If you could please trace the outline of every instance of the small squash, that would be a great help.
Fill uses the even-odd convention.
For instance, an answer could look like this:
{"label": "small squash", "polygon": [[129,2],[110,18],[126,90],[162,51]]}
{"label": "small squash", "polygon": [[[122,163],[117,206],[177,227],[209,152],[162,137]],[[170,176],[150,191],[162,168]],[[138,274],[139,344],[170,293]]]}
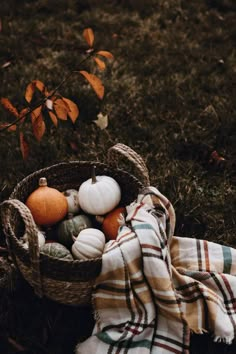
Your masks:
{"label": "small squash", "polygon": [[69,189],[63,192],[63,193],[67,200],[68,206],[68,213],[77,214],[79,214],[78,213],[80,209],[79,203],[78,190],[74,189]]}
{"label": "small squash", "polygon": [[105,216],[104,217],[100,216],[97,216],[96,218],[98,222],[102,222],[102,230],[108,240],[115,240],[118,234],[119,227],[123,224],[125,220],[126,210],[124,207],[120,207],[113,210]]}
{"label": "small squash", "polygon": [[81,209],[87,213],[94,215],[103,215],[107,213],[113,209],[119,204],[121,197],[121,190],[119,185],[116,180],[109,176],[95,176],[95,166],[92,171],[92,176],[93,177],[82,183],[79,189],[79,198]]}
{"label": "small squash", "polygon": [[72,253],[75,259],[79,259],[83,260],[101,257],[102,254],[104,249],[105,243],[105,236],[103,232],[97,229],[93,228],[89,228],[81,231],[72,246]]}
{"label": "small squash", "polygon": [[66,197],[60,192],[56,189],[47,186],[47,179],[43,177],[39,179],[39,187],[34,191],[30,194],[26,201],[26,205],[30,210],[35,221],[37,225],[45,226],[49,226],[54,224],[58,222],[63,219],[66,215],[68,211],[68,206]]}
{"label": "small squash", "polygon": [[72,214],[68,214],[68,219],[61,221],[58,226],[57,234],[57,238],[60,243],[70,248],[74,242],[73,237],[77,237],[80,232],[84,229],[92,227],[92,223],[89,218],[88,216],[80,214],[80,215],[73,216]]}
{"label": "small squash", "polygon": [[41,247],[40,252],[47,255],[51,257],[59,258],[69,260],[73,260],[72,254],[70,252],[66,247],[57,242],[48,242],[50,243],[45,243],[43,247]]}

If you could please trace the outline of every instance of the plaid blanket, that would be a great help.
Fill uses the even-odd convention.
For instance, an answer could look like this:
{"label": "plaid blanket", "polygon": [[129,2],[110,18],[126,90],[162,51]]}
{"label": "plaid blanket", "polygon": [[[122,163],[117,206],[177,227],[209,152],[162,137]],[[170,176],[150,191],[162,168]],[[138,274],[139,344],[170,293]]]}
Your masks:
{"label": "plaid blanket", "polygon": [[203,240],[177,237],[173,236],[175,217],[173,208],[170,202],[154,187],[149,187],[142,194],[138,196],[137,201],[127,207],[127,217],[124,224],[120,228],[117,240],[107,242],[103,258],[102,270],[96,281],[93,294],[93,300],[96,322],[92,336],[76,346],[76,354],[99,354],[104,353],[115,354],[128,353],[143,354],[148,353],[165,354],[169,353],[182,354],[189,353],[191,331],[197,333],[210,332],[216,341],[223,341],[230,344],[235,337],[236,323],[236,250],[232,248]]}

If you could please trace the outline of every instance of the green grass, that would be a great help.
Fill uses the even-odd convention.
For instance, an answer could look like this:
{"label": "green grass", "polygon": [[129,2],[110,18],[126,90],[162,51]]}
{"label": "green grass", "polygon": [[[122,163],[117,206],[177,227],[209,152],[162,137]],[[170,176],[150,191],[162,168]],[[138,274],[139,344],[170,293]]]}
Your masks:
{"label": "green grass", "polygon": [[[80,68],[76,67],[84,56],[84,41],[81,34],[85,27],[92,27],[95,34],[95,44],[97,48],[110,50],[116,57],[104,73],[94,72],[102,78],[105,88],[104,101],[99,101],[94,93],[84,80],[75,75],[60,89],[61,94],[73,100],[79,105],[80,115],[74,127],[68,122],[61,122],[57,131],[50,126],[40,144],[35,142],[29,129],[28,135],[31,151],[27,162],[22,161],[16,134],[6,132],[0,135],[0,200],[7,198],[15,185],[27,174],[43,167],[62,161],[75,160],[106,160],[106,150],[118,141],[128,145],[142,156],[148,167],[152,184],[160,189],[173,202],[177,216],[176,235],[201,238],[235,247],[235,141],[236,123],[234,78],[236,71],[236,49],[235,5],[233,1],[210,1],[196,0],[184,2],[176,0],[124,1],[43,1],[23,1],[11,0],[4,3],[1,9],[2,30],[0,34],[0,70],[1,80],[0,97],[8,97],[20,110],[24,105],[24,92],[27,84],[34,79],[42,80],[51,90],[73,69],[95,70],[88,62]],[[100,111],[109,115],[109,125],[106,130],[101,130],[92,122]],[[215,150],[227,160],[223,166],[209,163],[210,155]],[[12,120],[0,107],[0,121]],[[1,67],[8,60],[12,64],[6,68]],[[76,150],[71,148],[71,142],[76,143]]]}

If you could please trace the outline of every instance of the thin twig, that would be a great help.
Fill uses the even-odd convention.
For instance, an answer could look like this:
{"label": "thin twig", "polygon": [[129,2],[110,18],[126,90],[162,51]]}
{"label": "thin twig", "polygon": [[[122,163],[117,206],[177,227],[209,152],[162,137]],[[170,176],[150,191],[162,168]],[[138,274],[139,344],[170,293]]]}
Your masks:
{"label": "thin twig", "polygon": [[[0,133],[1,133],[7,130],[12,126],[15,125],[29,114],[33,112],[35,109],[39,107],[54,95],[64,83],[68,81],[72,75],[79,72],[78,70],[72,70],[56,87],[47,97],[45,97],[37,103],[32,107],[27,110],[27,112],[16,119],[11,123],[10,123],[4,127],[5,128],[0,129]],[[86,58],[85,58],[77,65],[79,66],[81,65],[94,55],[94,50],[93,50],[91,51],[90,51]]]}

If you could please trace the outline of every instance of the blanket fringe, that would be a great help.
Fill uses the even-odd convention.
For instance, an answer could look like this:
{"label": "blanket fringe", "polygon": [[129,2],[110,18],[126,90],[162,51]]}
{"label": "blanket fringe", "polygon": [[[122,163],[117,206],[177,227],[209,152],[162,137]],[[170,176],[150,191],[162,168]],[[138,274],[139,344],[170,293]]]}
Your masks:
{"label": "blanket fringe", "polygon": [[226,345],[231,345],[234,339],[234,336],[228,337],[229,338],[223,337],[223,338],[219,336],[214,336],[213,338],[214,342],[223,343],[228,344]]}
{"label": "blanket fringe", "polygon": [[[234,339],[234,335],[228,337],[224,337],[213,335],[212,334],[213,341],[219,343],[224,343],[228,345],[232,344],[232,343]],[[209,331],[205,329],[201,328],[199,329],[190,329],[191,334],[197,334],[201,335],[202,334],[209,333]]]}

